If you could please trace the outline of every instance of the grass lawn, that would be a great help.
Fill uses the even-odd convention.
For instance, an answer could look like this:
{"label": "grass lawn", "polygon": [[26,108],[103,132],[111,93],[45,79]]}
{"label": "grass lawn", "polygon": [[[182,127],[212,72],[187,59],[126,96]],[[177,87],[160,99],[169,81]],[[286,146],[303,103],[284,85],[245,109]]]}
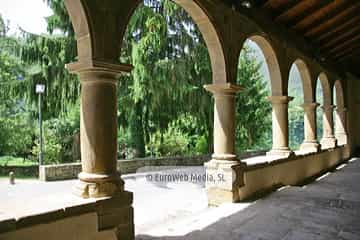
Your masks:
{"label": "grass lawn", "polygon": [[30,166],[37,165],[37,162],[31,161],[28,159],[24,160],[23,158],[14,157],[10,156],[3,156],[1,157],[0,158],[0,167],[3,166]]}
{"label": "grass lawn", "polygon": [[[38,178],[34,176],[15,175],[15,182],[16,180],[16,179],[29,180],[34,180]],[[6,181],[4,180],[8,181],[9,180],[9,176],[1,175],[0,176],[0,181]]]}
{"label": "grass lawn", "polygon": [[[16,167],[20,167],[37,166],[37,162],[32,161],[28,159],[25,159],[16,157],[8,156],[1,156],[0,159],[0,170],[3,166]],[[31,173],[27,173],[22,171],[15,171],[15,178],[18,179],[36,179],[35,174],[36,173],[29,172]],[[0,180],[3,181],[7,179],[8,181],[8,173],[4,171],[0,171]]]}

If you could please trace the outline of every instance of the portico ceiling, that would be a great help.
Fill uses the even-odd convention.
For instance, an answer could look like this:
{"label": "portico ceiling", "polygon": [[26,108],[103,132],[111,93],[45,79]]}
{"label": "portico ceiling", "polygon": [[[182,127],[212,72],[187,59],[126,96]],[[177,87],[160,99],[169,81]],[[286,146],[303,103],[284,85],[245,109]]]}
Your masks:
{"label": "portico ceiling", "polygon": [[258,12],[267,16],[275,25],[282,25],[286,30],[304,40],[312,49],[316,57],[321,61],[328,62],[356,75],[360,76],[360,0],[250,0],[246,1],[240,0],[233,0],[231,4],[236,4],[237,8],[251,7],[255,13]]}

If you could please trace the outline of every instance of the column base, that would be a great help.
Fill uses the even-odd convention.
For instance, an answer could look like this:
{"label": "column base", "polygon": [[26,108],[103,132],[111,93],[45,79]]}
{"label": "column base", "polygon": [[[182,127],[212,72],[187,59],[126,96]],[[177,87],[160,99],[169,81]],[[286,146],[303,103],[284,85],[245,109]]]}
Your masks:
{"label": "column base", "polygon": [[321,145],[316,141],[305,141],[301,144],[300,149],[300,151],[305,152],[319,152],[321,149]]}
{"label": "column base", "polygon": [[206,188],[208,197],[208,201],[209,205],[217,206],[223,203],[231,203],[240,201],[239,192],[239,188],[244,186],[244,167],[247,165],[237,160],[223,160],[213,159],[205,164],[206,174],[210,180],[206,182]]}
{"label": "column base", "polygon": [[289,157],[294,155],[294,152],[292,151],[288,148],[285,148],[281,149],[273,149],[266,153],[267,156],[274,156]]}
{"label": "column base", "polygon": [[337,139],[334,137],[324,137],[326,138],[322,138],[320,142],[321,146],[322,149],[326,149],[333,148],[337,147]]}
{"label": "column base", "polygon": [[78,175],[79,181],[75,187],[75,194],[81,197],[86,198],[94,198],[109,197],[114,196],[124,191],[124,182],[121,178],[119,173],[111,175],[95,174],[91,174],[82,172]]}
{"label": "column base", "polygon": [[348,138],[346,133],[336,133],[337,144],[340,146],[340,145],[344,145],[348,144],[348,140],[347,140]]}
{"label": "column base", "polygon": [[110,198],[102,200],[96,202],[97,207],[98,221],[98,230],[101,231],[110,229],[114,229],[115,234],[117,239],[131,240],[135,239],[134,226],[134,213],[132,205],[133,199],[133,194],[130,192],[124,191],[117,194]]}

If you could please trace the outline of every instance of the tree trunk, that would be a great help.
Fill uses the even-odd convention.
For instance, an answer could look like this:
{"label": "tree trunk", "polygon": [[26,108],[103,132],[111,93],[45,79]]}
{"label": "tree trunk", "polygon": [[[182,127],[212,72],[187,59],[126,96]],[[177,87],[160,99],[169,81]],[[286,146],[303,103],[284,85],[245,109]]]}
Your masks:
{"label": "tree trunk", "polygon": [[134,150],[134,156],[132,157],[145,157],[145,147],[144,134],[144,130],[142,120],[142,106],[140,102],[139,102],[135,104],[135,107],[131,114],[130,121],[130,126],[131,146]]}

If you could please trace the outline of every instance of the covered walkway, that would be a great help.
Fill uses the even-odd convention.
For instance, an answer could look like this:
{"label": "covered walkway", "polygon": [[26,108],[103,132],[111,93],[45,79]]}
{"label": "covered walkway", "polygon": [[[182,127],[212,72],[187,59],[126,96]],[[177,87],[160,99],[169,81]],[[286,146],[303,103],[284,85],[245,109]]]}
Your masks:
{"label": "covered walkway", "polygon": [[[249,239],[253,240],[262,239],[270,240],[289,239],[355,239],[360,239],[360,188],[358,184],[360,180],[360,158],[354,158],[345,164],[338,166],[335,170],[320,177],[313,182],[299,187],[284,187],[275,192],[256,200],[238,203],[229,203],[223,204],[218,207],[207,207],[204,184],[186,183],[182,182],[161,184],[145,180],[146,174],[123,175],[128,190],[134,192],[134,216],[136,239],[207,239]],[[69,206],[80,199],[73,195],[70,190],[74,185],[74,180],[46,183],[35,180],[19,180],[15,186],[8,185],[6,178],[0,181],[0,196],[6,196],[0,207],[0,218],[12,217],[19,218],[53,211],[69,203]]]}
{"label": "covered walkway", "polygon": [[[245,203],[235,204],[225,204],[217,208],[209,209],[198,215],[166,224],[153,230],[151,235],[137,235],[137,239],[202,239],[206,240],[213,239],[259,240],[261,239],[272,240],[324,239],[328,240],[335,239],[358,240],[360,236],[360,184],[360,159],[352,159],[348,163],[341,165],[335,170],[318,178],[315,182],[299,187],[285,187],[255,202],[249,202],[247,208]],[[231,214],[218,220],[214,223],[208,224],[216,216],[229,214],[232,210]]]}

